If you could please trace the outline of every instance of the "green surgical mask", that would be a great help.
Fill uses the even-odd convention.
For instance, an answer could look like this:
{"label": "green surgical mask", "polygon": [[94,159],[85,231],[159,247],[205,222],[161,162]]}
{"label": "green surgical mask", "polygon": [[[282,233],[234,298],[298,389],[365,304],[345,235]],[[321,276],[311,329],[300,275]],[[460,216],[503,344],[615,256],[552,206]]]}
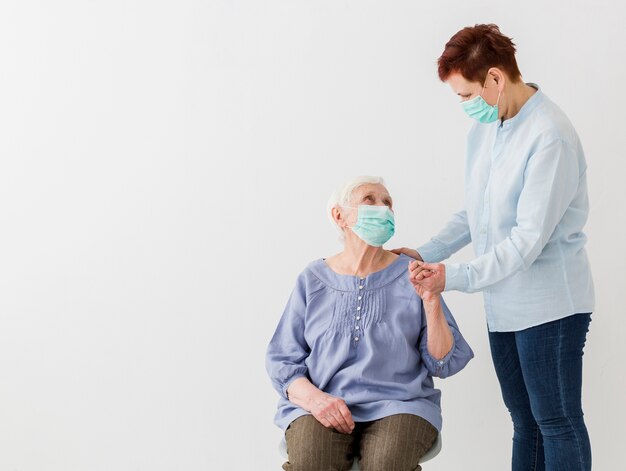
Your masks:
{"label": "green surgical mask", "polygon": [[353,209],[358,209],[357,222],[351,229],[359,238],[369,245],[379,247],[388,241],[395,234],[395,223],[394,214],[387,206],[359,205],[358,208],[348,206],[344,206]]}
{"label": "green surgical mask", "polygon": [[[495,105],[490,105],[483,99],[481,91],[481,94],[473,99],[461,102],[461,107],[470,117],[475,119],[481,123],[490,123],[495,122],[498,118],[498,106],[500,95],[499,91],[497,101]],[[484,91],[484,85],[483,87],[483,93]]]}

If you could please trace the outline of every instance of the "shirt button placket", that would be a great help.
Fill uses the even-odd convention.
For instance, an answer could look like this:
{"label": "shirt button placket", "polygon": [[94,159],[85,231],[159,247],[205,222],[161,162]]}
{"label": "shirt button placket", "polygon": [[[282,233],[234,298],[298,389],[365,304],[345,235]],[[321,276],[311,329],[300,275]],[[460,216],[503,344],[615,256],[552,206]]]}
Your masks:
{"label": "shirt button placket", "polygon": [[355,335],[354,339],[357,343],[359,339],[358,332],[360,331],[360,327],[359,322],[361,318],[361,311],[362,307],[361,305],[362,295],[361,293],[364,287],[364,277],[360,277],[358,286],[359,292],[358,299],[357,303],[355,320],[357,321],[355,325]]}

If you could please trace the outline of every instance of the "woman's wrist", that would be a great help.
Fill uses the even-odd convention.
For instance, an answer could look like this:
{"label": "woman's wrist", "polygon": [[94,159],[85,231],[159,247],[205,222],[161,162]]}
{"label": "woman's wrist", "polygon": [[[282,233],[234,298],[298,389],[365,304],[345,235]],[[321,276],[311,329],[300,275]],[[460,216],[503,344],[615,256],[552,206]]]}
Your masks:
{"label": "woman's wrist", "polygon": [[310,412],[316,398],[318,398],[320,394],[324,394],[321,390],[314,385],[305,377],[295,379],[288,389],[288,396],[290,401],[308,412]]}
{"label": "woman's wrist", "polygon": [[422,302],[424,306],[425,312],[427,316],[437,316],[442,311],[441,306],[441,297],[438,293],[437,295],[433,295],[428,297],[422,298]]}

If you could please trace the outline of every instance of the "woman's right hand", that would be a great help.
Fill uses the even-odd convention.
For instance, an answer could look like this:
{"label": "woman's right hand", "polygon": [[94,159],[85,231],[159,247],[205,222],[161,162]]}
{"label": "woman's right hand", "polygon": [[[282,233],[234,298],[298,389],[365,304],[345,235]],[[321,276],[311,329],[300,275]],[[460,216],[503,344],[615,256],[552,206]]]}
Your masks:
{"label": "woman's right hand", "polygon": [[333,428],[342,433],[350,434],[353,430],[355,425],[351,413],[343,399],[331,395],[324,392],[311,383],[308,378],[301,377],[294,380],[288,387],[288,399],[293,403],[310,413],[323,425],[328,428]]}
{"label": "woman's right hand", "polygon": [[333,428],[342,433],[349,434],[354,430],[355,425],[350,412],[344,400],[321,391],[310,399],[310,412],[321,424],[328,428]]}

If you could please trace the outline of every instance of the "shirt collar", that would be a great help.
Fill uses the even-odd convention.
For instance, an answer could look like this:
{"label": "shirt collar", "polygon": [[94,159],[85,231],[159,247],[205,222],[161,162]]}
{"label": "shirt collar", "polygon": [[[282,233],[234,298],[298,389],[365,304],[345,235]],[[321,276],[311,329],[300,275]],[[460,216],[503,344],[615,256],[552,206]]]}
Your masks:
{"label": "shirt collar", "polygon": [[531,114],[534,109],[544,100],[544,96],[538,85],[534,83],[527,83],[525,84],[532,87],[537,90],[526,102],[515,116],[500,123],[500,127],[505,128],[510,128],[514,126],[519,122],[522,122],[527,116]]}
{"label": "shirt collar", "polygon": [[347,291],[370,290],[380,288],[392,282],[402,275],[408,275],[408,265],[413,259],[401,253],[388,267],[363,277],[339,274],[335,272],[326,264],[325,259],[321,259],[311,262],[307,268],[324,284],[329,287],[342,291]]}

